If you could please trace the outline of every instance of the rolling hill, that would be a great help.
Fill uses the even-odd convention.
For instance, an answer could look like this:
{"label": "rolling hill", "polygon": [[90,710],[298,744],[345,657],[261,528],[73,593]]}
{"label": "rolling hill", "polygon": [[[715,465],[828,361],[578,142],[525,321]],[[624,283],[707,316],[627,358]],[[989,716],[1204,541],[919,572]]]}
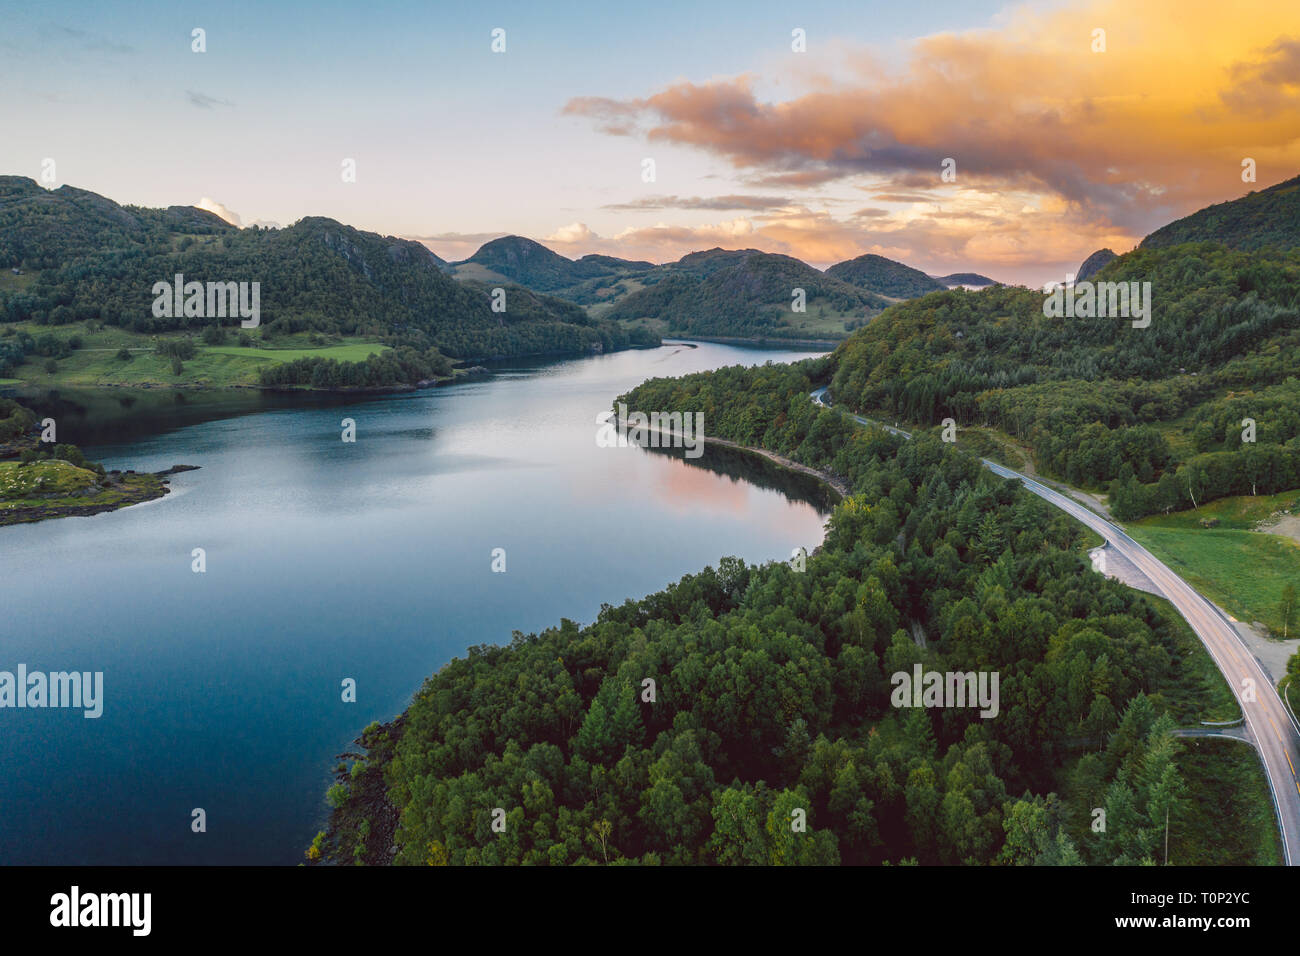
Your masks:
{"label": "rolling hill", "polygon": [[934,291],[943,291],[946,286],[922,272],[897,261],[873,254],[867,254],[832,266],[825,271],[830,276],[873,293],[897,299],[911,298]]}
{"label": "rolling hill", "polygon": [[[607,318],[633,322],[648,319],[664,323],[666,334],[774,338],[841,337],[846,329],[862,323],[890,304],[885,298],[829,276],[792,257],[753,250],[724,250],[719,248],[690,254],[675,263],[660,267],[642,278],[646,287],[622,298],[605,314]],[[795,289],[804,290],[806,312],[794,312]]]}
{"label": "rolling hill", "polygon": [[456,277],[489,281],[499,278],[512,281],[535,291],[546,292],[573,291],[587,281],[647,272],[655,267],[653,263],[639,261],[631,261],[603,255],[589,255],[575,261],[561,255],[534,240],[512,235],[493,240],[483,245],[468,259],[452,264],[452,270]]}

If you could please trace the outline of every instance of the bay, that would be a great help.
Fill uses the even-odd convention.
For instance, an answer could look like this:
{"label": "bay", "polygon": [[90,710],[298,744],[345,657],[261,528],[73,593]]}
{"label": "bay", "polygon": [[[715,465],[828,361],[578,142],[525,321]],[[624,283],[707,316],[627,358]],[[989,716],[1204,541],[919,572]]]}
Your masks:
{"label": "bay", "polygon": [[[569,619],[589,624],[604,604],[640,597],[732,554],[753,562],[788,559],[793,548],[819,545],[829,502],[817,483],[717,445],[696,461],[670,451],[596,447],[596,418],[616,396],[649,377],[807,357],[808,353],[673,342],[659,348],[557,362],[516,363],[454,387],[384,396],[243,393],[27,395],[25,399],[60,421],[60,440],[77,442],[108,467],[155,471],[181,462],[201,469],[176,475],[166,498],[112,513],[0,528],[0,670],[104,672],[103,716],[88,720],[75,710],[0,709],[0,864],[294,864],[325,820],[333,765],[367,723],[399,714],[426,677],[473,645],[502,643]],[[340,441],[345,417],[356,421],[356,443]],[[495,548],[505,549],[506,573],[491,571]],[[190,829],[195,808],[206,813],[206,833]],[[356,703],[343,701],[342,681],[356,681]],[[206,572],[191,571],[195,548],[205,551]]]}

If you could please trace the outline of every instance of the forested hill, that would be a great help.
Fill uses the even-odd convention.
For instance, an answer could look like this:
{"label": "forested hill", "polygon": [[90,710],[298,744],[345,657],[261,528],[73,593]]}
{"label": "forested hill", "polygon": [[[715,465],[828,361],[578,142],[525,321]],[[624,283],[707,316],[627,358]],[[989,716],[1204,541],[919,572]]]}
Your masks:
{"label": "forested hill", "polygon": [[[715,249],[688,255],[642,279],[647,287],[628,295],[617,302],[605,317],[623,320],[656,319],[665,322],[669,334],[784,338],[800,338],[814,334],[842,336],[845,323],[862,323],[889,305],[889,300],[829,276],[792,257],[753,250]],[[795,289],[803,289],[805,312],[793,311]]]}
{"label": "forested hill", "polygon": [[[624,397],[634,409],[703,410],[708,434],[763,446],[848,477],[856,494],[835,510],[824,544],[801,569],[780,561],[755,567],[730,557],[642,600],[604,608],[590,627],[568,622],[499,647],[475,647],[425,682],[402,718],[364,731],[365,758],[339,768],[330,827],[306,850],[309,861],[411,864],[977,864],[1133,864],[1162,861],[1167,813],[1173,858],[1185,862],[1256,862],[1250,849],[1218,859],[1213,846],[1269,839],[1269,818],[1252,829],[1197,810],[1171,729],[1200,718],[1203,700],[1232,698],[1199,675],[1194,639],[1139,594],[1092,572],[1078,554],[1080,528],[1012,482],[995,479],[976,459],[930,435],[908,442],[814,407],[807,392],[826,371],[815,362],[651,380]],[[986,720],[975,707],[899,707],[893,675],[928,670],[998,673],[1000,710]],[[1096,806],[1106,809],[1109,825],[1101,835],[1090,831]]]}
{"label": "forested hill", "polygon": [[122,206],[98,194],[66,185],[46,191],[29,177],[0,176],[0,265],[6,269],[18,267],[31,271],[55,268],[73,258],[112,249],[140,252],[183,235],[199,236],[230,235],[239,230],[211,212],[183,205],[162,209]]}
{"label": "forested hill", "polygon": [[491,310],[491,289],[458,283],[443,273],[440,260],[419,243],[358,230],[326,218],[308,217],[284,229],[235,228],[209,213],[188,207],[154,210],[120,206],[106,198],[67,186],[48,192],[28,178],[0,177],[0,267],[22,269],[30,281],[0,290],[0,323],[26,322],[61,325],[86,319],[150,334],[197,329],[211,319],[153,316],[154,284],[182,273],[188,281],[259,282],[262,325],[275,335],[306,331],[362,336],[421,349],[435,348],[452,357],[475,358],[616,349],[633,343],[633,335],[611,323],[593,320],[572,304],[510,284],[506,289],[504,313]]}
{"label": "forested hill", "polygon": [[946,286],[922,272],[899,262],[875,254],[867,254],[829,267],[825,272],[830,276],[860,288],[885,296],[902,299],[911,298],[933,291],[944,290]]}
{"label": "forested hill", "polygon": [[538,242],[519,236],[507,236],[487,242],[468,259],[454,264],[452,268],[458,275],[471,279],[486,279],[499,276],[537,291],[557,293],[566,298],[581,291],[580,287],[591,280],[625,276],[649,271],[655,266],[650,262],[625,260],[603,255],[589,255],[575,261],[558,254]]}
{"label": "forested hill", "polygon": [[[458,280],[491,284],[512,281],[586,307],[590,314],[636,326],[647,321],[669,334],[753,338],[839,339],[895,301],[943,289],[959,282],[985,286],[993,281],[971,273],[936,279],[896,261],[870,254],[837,264],[823,272],[793,257],[757,251],[713,249],[686,254],[679,261],[661,264],[594,254],[572,260],[527,237],[507,236],[485,243],[471,258],[449,265],[446,270]],[[804,289],[806,311],[794,310],[795,289]]]}
{"label": "forested hill", "polygon": [[[1152,309],[1149,327],[1135,328],[1128,318],[1048,318],[1041,291],[1001,287],[975,292],[936,293],[894,306],[840,346],[831,359],[831,389],[834,401],[859,410],[928,426],[951,416],[961,426],[992,426],[1031,449],[1037,467],[1048,475],[1110,492],[1112,508],[1120,518],[1184,507],[1229,494],[1269,493],[1300,486],[1300,252],[1236,251],[1210,242],[1162,248],[1141,248],[1108,262],[1095,281],[1151,282]],[[1255,442],[1241,441],[1244,418],[1258,422]]]}
{"label": "forested hill", "polygon": [[982,275],[974,273],[956,273],[944,276],[934,277],[936,282],[940,283],[943,287],[948,288],[959,285],[983,287],[997,284],[994,280]]}
{"label": "forested hill", "polygon": [[1215,241],[1233,248],[1248,250],[1268,248],[1289,249],[1300,247],[1300,175],[1257,192],[1253,191],[1243,197],[1208,207],[1167,225],[1147,236],[1140,245],[1145,248],[1160,248],[1181,243],[1197,241]]}

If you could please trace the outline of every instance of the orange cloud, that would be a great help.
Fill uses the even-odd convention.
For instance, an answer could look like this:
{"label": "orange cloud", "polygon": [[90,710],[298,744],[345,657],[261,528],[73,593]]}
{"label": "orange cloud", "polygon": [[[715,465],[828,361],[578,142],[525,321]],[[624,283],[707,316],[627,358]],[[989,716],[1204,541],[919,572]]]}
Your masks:
{"label": "orange cloud", "polygon": [[[849,83],[808,82],[805,93],[777,103],[759,98],[754,76],[679,83],[639,99],[572,99],[565,112],[590,117],[603,129],[706,152],[724,159],[749,183],[793,190],[843,181],[865,187],[877,202],[905,204],[888,218],[842,223],[822,214],[774,213],[753,220],[753,234],[783,251],[816,261],[884,246],[911,250],[934,266],[1000,264],[1023,272],[1032,265],[1071,263],[1102,245],[1128,249],[1147,232],[1192,210],[1295,175],[1300,165],[1300,5],[1248,0],[1229,5],[1195,0],[1101,1],[1043,12],[1016,6],[999,17],[997,28],[928,36],[915,41],[902,68],[891,71],[865,50]],[[1259,186],[1240,182],[1241,163],[1248,156],[1258,162]],[[957,182],[942,181],[941,161],[955,159]]]}

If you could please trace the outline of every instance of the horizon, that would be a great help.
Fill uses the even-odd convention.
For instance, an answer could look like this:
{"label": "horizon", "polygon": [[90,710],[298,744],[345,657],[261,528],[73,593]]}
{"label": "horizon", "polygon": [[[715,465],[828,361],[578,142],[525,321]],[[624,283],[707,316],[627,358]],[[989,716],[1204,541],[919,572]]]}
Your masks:
{"label": "horizon", "polygon": [[[779,255],[791,254],[748,246],[716,246],[708,248],[691,249],[674,259],[648,260],[637,260],[600,251],[571,253],[556,250],[546,240],[515,233],[504,233],[484,240],[471,254],[459,259],[449,259],[443,256],[438,256],[446,265],[457,266],[472,261],[473,257],[486,246],[502,239],[520,239],[543,247],[552,253],[573,262],[592,257],[604,257],[617,258],[627,262],[648,261],[653,266],[672,265],[692,255],[714,252],[744,252]],[[240,229],[254,228],[269,229],[291,228],[308,218],[333,218],[310,214],[286,224],[271,222],[253,222],[245,224],[239,221],[239,216],[230,216],[230,211],[220,207],[214,208],[210,205],[174,203],[167,205],[186,206],[213,214],[223,221]],[[972,269],[955,269],[949,273],[926,272],[931,278],[940,279],[956,275],[977,275],[990,279],[997,285],[1039,288],[1040,286],[1021,282],[1004,281],[994,276],[989,276]],[[334,220],[344,226],[383,237],[417,242],[437,255],[428,242],[414,237],[393,235],[374,231],[355,224]],[[1078,265],[1083,265],[1082,260],[1073,271],[1067,270],[1064,281],[1052,279],[1040,285],[1048,293],[1055,287],[1068,287],[1074,284]],[[33,177],[16,174],[0,173],[0,178],[11,176],[26,179],[36,186],[55,192],[64,187],[92,192],[72,183],[61,183],[52,187],[46,187]],[[821,263],[798,260],[824,273],[830,268],[851,260],[828,263]],[[874,255],[880,258],[913,268],[911,264],[872,252],[853,256],[854,260]],[[1131,251],[1141,243],[1140,239],[1133,247],[1117,253],[1112,249],[1097,249],[1088,255],[1109,251],[1118,255]],[[1285,179],[1260,189],[1249,190],[1246,195],[1272,188],[1288,181]],[[134,206],[140,209],[140,204],[118,202],[112,197],[97,193],[123,207]],[[1292,179],[1300,179],[1300,174],[1296,174]],[[143,208],[167,208],[163,206]]]}
{"label": "horizon", "polygon": [[[793,256],[819,268],[872,252],[935,275],[972,271],[1031,287],[1056,280],[1102,247],[1123,254],[1156,228],[1201,208],[1277,184],[1300,170],[1300,140],[1292,117],[1300,100],[1300,9],[1278,11],[1256,1],[1230,11],[1163,0],[1130,11],[1117,1],[937,4],[926,11],[816,3],[792,16],[774,2],[701,10],[674,2],[642,13],[577,3],[556,14],[507,3],[473,11],[432,11],[407,2],[381,4],[355,24],[297,1],[266,10],[242,1],[217,14],[196,3],[88,10],[60,1],[8,13],[0,120],[15,133],[0,144],[0,167],[39,178],[46,160],[56,161],[56,179],[134,206],[198,205],[238,225],[285,224],[318,214],[370,232],[415,239],[447,261],[463,261],[485,242],[507,235],[524,235],[573,260],[592,253],[663,263],[708,247],[747,248]],[[1252,160],[1257,182],[1243,181],[1244,161]],[[405,25],[394,40],[391,15]]]}
{"label": "horizon", "polygon": [[[486,240],[475,250],[475,254],[487,245],[502,239],[520,239],[543,247],[554,254],[573,262],[592,257],[611,257],[606,253],[595,252],[567,255],[550,247],[544,240],[512,233],[503,234]],[[784,253],[772,253],[752,247],[728,247],[717,246],[709,248],[693,249],[674,259],[658,261],[648,260],[632,260],[616,256],[626,262],[649,261],[652,266],[672,265],[689,256],[714,252],[730,253],[735,252],[788,255]],[[268,223],[263,222],[243,224],[228,219],[217,210],[195,204],[177,204],[170,205],[184,206],[213,214],[223,221],[240,229],[254,228],[269,229],[280,229],[296,227],[302,220],[313,218],[331,218],[313,215],[305,216],[288,224]],[[0,173],[0,178],[14,176],[28,180],[34,185],[55,192],[64,187],[87,191],[72,183],[63,183],[53,187],[45,187],[32,177],[15,174]],[[420,242],[410,237],[389,235],[375,232],[353,224],[340,222],[340,225],[387,238]],[[440,256],[447,265],[456,266],[472,260],[473,254],[463,259],[446,259]],[[961,270],[951,273],[933,275],[932,278],[942,278],[948,275],[963,274],[974,274],[972,270]],[[840,263],[831,263],[825,266],[820,266],[813,263],[804,263],[824,272],[827,268]],[[117,203],[120,207],[153,208],[167,208],[163,207],[141,207],[137,204]],[[103,198],[116,202],[113,197],[95,193]],[[995,280],[995,284],[1012,285],[1016,283],[1005,283]],[[862,257],[874,254],[865,252]],[[426,248],[429,244],[421,242]]]}

